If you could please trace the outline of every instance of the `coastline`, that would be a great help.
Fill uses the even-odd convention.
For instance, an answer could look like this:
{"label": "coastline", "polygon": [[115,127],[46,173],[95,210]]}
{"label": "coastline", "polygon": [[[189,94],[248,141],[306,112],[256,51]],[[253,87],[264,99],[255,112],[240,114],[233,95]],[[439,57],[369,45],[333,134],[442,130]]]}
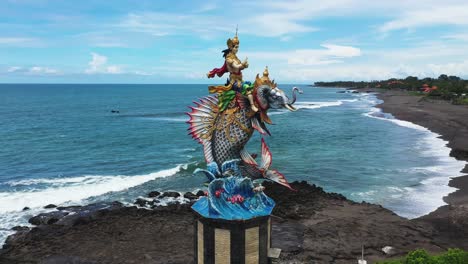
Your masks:
{"label": "coastline", "polygon": [[[171,192],[160,194],[151,191],[146,198],[138,198],[135,202],[135,206],[125,206],[120,203],[59,207],[54,211],[34,217],[30,221],[36,228],[18,227],[18,232],[8,238],[0,252],[0,263],[176,263],[193,263],[194,234],[193,229],[194,214],[189,206],[202,194],[187,193],[183,195],[187,199],[185,204],[173,203],[166,206],[160,206],[158,200],[167,197],[181,196],[177,193]],[[449,234],[437,231],[431,223],[406,219],[381,206],[364,202],[360,203],[349,200],[337,193],[327,193],[321,188],[303,181],[290,183],[297,192],[292,192],[284,187],[270,183],[265,184],[267,195],[277,202],[272,215],[272,247],[283,249],[278,263],[332,263],[343,264],[354,263],[361,255],[361,246],[365,246],[365,259],[373,263],[378,260],[400,257],[413,250],[423,248],[431,252],[442,252],[451,247],[464,247],[462,240],[447,239]]]}
{"label": "coastline", "polygon": [[[266,193],[278,203],[273,214],[272,246],[282,248],[281,263],[353,263],[360,256],[362,243],[365,247],[365,259],[373,263],[377,260],[389,259],[405,255],[409,251],[419,248],[435,253],[456,247],[468,250],[468,176],[454,177],[448,185],[460,189],[443,198],[447,204],[424,216],[409,220],[381,206],[364,202],[358,203],[349,200],[339,194],[325,192],[319,187],[302,182],[291,183],[299,191],[294,193],[278,186],[266,183]],[[191,263],[193,256],[193,216],[189,205],[194,202],[198,195],[188,193],[180,195],[172,192],[161,194],[150,193],[144,198],[138,198],[133,206],[125,206],[121,204],[60,207],[49,213],[34,217],[34,228],[16,227],[17,233],[9,237],[0,253],[0,263],[59,263],[63,262],[90,263]],[[420,97],[408,95],[401,91],[378,91],[377,98],[385,101],[377,107],[401,120],[405,120],[425,127],[442,136],[452,150],[451,155],[466,161],[468,150],[463,138],[468,121],[463,120],[463,114],[468,112],[468,106],[461,114],[458,107],[442,102],[432,102],[420,101]],[[167,206],[159,206],[157,200],[164,196],[186,198],[186,204],[181,204],[182,199]],[[382,250],[391,246],[387,253]]]}
{"label": "coastline", "polygon": [[[460,171],[459,175],[453,175],[449,181],[448,186],[458,189],[442,198],[446,204],[423,216],[413,220],[432,224],[439,233],[445,233],[445,238],[448,242],[451,239],[456,240],[463,237],[468,237],[468,123],[468,106],[464,105],[453,105],[445,101],[429,99],[421,96],[408,95],[406,91],[394,90],[389,90],[366,88],[366,92],[377,92],[376,97],[384,102],[376,106],[384,112],[392,114],[395,118],[413,123],[424,127],[435,133],[439,134],[440,138],[448,142],[446,146],[451,149],[450,156],[462,161],[466,161],[465,167]],[[463,247],[468,248],[468,241],[463,242]]]}
{"label": "coastline", "polygon": [[[445,101],[441,101],[435,100],[429,101],[423,97],[410,95],[403,91],[383,90],[385,91],[372,89],[378,93],[376,96],[384,102],[376,106],[384,112],[392,114],[395,118],[411,122],[429,129],[431,131],[439,134],[442,139],[448,142],[447,146],[451,149],[450,156],[459,160],[468,161],[468,106],[462,105],[453,105]],[[450,187],[459,189],[445,197],[444,201],[449,204],[468,204],[468,174],[468,162],[459,175],[451,177],[449,184]]]}

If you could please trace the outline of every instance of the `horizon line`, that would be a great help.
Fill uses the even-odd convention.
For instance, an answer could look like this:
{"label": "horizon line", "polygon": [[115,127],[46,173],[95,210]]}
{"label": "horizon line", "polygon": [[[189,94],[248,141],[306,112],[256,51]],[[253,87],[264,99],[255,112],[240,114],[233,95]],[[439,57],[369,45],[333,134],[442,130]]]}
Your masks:
{"label": "horizon line", "polygon": [[[78,85],[76,84],[83,85],[209,85],[215,85],[216,84],[202,83],[0,83],[0,85]],[[279,85],[312,85],[313,83],[312,84],[306,83],[283,83]]]}

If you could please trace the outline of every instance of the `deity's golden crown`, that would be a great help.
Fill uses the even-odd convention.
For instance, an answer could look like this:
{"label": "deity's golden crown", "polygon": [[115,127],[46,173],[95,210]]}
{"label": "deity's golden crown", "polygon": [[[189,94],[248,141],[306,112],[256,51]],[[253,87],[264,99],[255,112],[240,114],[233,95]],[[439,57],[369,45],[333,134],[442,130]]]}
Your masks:
{"label": "deity's golden crown", "polygon": [[270,80],[269,75],[268,66],[266,66],[262,77],[260,77],[258,73],[256,76],[255,84],[256,86],[265,85],[269,85],[273,88],[276,88],[277,86],[277,84],[273,81],[275,80]]}
{"label": "deity's golden crown", "polygon": [[231,49],[235,46],[239,44],[239,40],[237,34],[237,26],[236,29],[236,33],[235,37],[231,39],[230,37],[227,41],[227,45],[229,49]]}
{"label": "deity's golden crown", "polygon": [[231,49],[235,46],[239,44],[239,40],[237,36],[235,36],[235,37],[231,39],[231,38],[227,40],[227,45],[229,49]]}

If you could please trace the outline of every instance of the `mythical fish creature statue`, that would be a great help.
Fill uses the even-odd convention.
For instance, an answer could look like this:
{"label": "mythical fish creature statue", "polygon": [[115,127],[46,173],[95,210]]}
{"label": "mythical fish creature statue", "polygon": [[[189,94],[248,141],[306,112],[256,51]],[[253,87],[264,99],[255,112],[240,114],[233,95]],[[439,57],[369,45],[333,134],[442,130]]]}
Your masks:
{"label": "mythical fish creature statue", "polygon": [[[275,82],[270,80],[267,67],[260,78],[258,74],[254,83],[244,82],[240,71],[245,68],[238,67],[225,86],[210,86],[209,91],[217,95],[207,96],[194,103],[189,114],[189,134],[203,146],[204,155],[207,165],[207,169],[195,169],[194,174],[203,173],[210,182],[208,190],[208,197],[203,197],[192,207],[204,217],[231,219],[243,219],[270,214],[274,206],[274,202],[263,193],[263,188],[260,183],[263,180],[271,180],[291,189],[283,174],[270,168],[272,161],[272,155],[263,137],[261,143],[261,160],[259,164],[255,159],[255,155],[248,153],[245,147],[255,130],[264,135],[271,135],[265,124],[273,124],[268,115],[268,110],[284,108],[292,111],[296,111],[293,105],[296,100],[296,92],[303,92],[294,86],[292,93],[292,99],[288,98]],[[227,69],[226,64],[231,63],[226,59],[225,65],[219,69],[215,69],[208,74],[221,76]],[[239,42],[236,34],[235,41],[228,40],[228,51],[230,46],[237,50]],[[232,53],[228,53],[225,57],[233,58]],[[232,46],[233,41],[237,46]],[[235,80],[231,81],[234,75]]]}

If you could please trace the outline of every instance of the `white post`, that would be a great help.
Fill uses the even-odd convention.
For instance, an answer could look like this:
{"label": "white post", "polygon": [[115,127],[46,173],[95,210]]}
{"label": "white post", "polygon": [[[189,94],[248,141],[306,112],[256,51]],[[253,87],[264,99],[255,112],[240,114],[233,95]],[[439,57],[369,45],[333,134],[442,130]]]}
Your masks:
{"label": "white post", "polygon": [[362,253],[361,258],[362,259],[358,260],[358,264],[367,264],[367,262],[368,261],[364,260],[364,247],[362,244]]}

